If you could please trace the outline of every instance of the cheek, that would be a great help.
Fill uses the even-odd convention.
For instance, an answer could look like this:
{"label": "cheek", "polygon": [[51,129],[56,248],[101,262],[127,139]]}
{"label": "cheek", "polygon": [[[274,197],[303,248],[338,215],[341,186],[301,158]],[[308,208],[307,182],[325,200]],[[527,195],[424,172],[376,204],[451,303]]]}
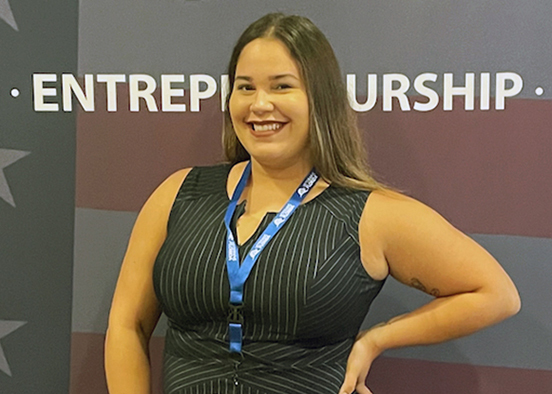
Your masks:
{"label": "cheek", "polygon": [[230,96],[229,106],[231,117],[237,121],[242,120],[249,112],[251,105],[250,99],[239,94]]}
{"label": "cheek", "polygon": [[293,116],[297,119],[301,121],[308,122],[309,116],[309,107],[308,100],[306,96],[299,96],[288,102],[288,106],[289,110],[293,113]]}

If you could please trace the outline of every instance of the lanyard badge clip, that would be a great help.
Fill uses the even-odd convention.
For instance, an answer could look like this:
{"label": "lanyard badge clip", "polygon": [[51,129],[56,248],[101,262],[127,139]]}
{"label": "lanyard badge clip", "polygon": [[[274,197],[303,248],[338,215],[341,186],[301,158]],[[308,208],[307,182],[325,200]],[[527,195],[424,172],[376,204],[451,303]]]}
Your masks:
{"label": "lanyard badge clip", "polygon": [[244,323],[243,310],[242,311],[243,305],[241,304],[237,305],[235,304],[229,303],[229,308],[228,323],[237,324],[243,325]]}
{"label": "lanyard badge clip", "polygon": [[235,304],[229,303],[230,308],[228,317],[229,329],[229,347],[230,353],[241,353],[242,349],[243,333],[243,325],[244,321],[242,308],[242,304]]}

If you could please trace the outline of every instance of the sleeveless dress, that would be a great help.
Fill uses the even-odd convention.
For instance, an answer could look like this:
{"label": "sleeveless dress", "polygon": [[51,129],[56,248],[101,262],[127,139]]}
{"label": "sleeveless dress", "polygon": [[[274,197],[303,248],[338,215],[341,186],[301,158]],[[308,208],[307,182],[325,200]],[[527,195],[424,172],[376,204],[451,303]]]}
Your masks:
{"label": "sleeveless dress", "polygon": [[[226,233],[224,217],[229,202],[226,186],[230,165],[218,165],[210,167],[195,167],[187,176],[176,196],[168,221],[168,234],[156,260],[153,271],[154,288],[162,309],[168,318],[163,367],[165,394],[337,394],[343,381],[348,354],[371,303],[384,284],[369,277],[360,261],[358,223],[369,192],[330,186],[315,198],[301,205],[263,251],[244,286],[244,331],[242,356],[229,353],[228,345],[229,284],[226,269],[225,249]],[[277,213],[267,213],[254,235],[238,249],[241,259]],[[235,223],[245,209],[244,203],[237,206],[231,229],[235,232]]]}

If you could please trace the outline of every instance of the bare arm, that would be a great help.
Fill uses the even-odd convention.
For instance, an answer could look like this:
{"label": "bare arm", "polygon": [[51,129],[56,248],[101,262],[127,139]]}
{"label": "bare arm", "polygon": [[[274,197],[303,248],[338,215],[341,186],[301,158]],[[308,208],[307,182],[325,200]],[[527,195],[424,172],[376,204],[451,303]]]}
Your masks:
{"label": "bare arm", "polygon": [[133,229],[122,265],[111,307],[105,345],[105,367],[108,386],[110,394],[149,394],[151,390],[149,358],[149,340],[160,315],[158,303],[153,289],[152,278],[152,270],[155,259],[166,237],[166,227],[171,207],[178,190],[189,169],[175,173],[159,186],[145,204],[139,214]]}
{"label": "bare arm", "polygon": [[474,241],[456,229],[430,208],[415,200],[393,192],[373,192],[360,222],[360,235],[362,259],[367,271],[377,277],[383,277],[387,272],[401,282],[426,292],[436,297],[433,301],[410,313],[398,317],[385,324],[379,325],[359,335],[349,359],[346,381],[340,393],[350,393],[356,386],[359,394],[370,393],[363,383],[373,360],[385,350],[406,346],[432,344],[464,336],[496,323],[516,313],[520,307],[519,296],[513,282],[492,256]]}

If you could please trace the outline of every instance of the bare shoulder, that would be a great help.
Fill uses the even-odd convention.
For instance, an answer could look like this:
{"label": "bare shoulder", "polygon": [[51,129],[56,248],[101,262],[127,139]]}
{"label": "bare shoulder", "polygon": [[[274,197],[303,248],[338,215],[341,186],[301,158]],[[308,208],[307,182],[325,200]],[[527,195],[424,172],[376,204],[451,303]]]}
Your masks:
{"label": "bare shoulder", "polygon": [[178,192],[183,182],[191,170],[191,168],[187,168],[175,172],[163,181],[153,192],[142,207],[138,215],[133,232],[139,233],[143,231],[151,233],[155,232],[164,237],[166,226],[173,203]]}
{"label": "bare shoulder", "polygon": [[436,211],[423,203],[413,198],[392,190],[385,189],[373,191],[370,195],[365,205],[361,220],[362,225],[373,227],[380,232],[389,231],[395,232],[401,229],[396,226],[418,227],[421,224],[432,225],[443,224],[444,220]]}
{"label": "bare shoulder", "polygon": [[193,168],[185,168],[175,172],[165,179],[165,181],[161,184],[159,188],[166,192],[171,192],[175,194],[177,193],[186,177]]}
{"label": "bare shoulder", "polygon": [[402,206],[411,204],[410,198],[397,192],[385,189],[372,191],[369,196],[364,207],[359,224],[359,236],[361,255],[361,260],[368,274],[375,279],[380,280],[385,278],[389,273],[389,267],[385,255],[385,246],[388,241],[385,236],[385,231],[393,226],[388,217],[396,211],[397,207],[404,209]]}
{"label": "bare shoulder", "polygon": [[[392,190],[385,189],[374,191],[370,194],[363,211],[359,225],[359,232],[362,261],[369,274],[375,278],[380,279],[389,273],[393,274],[393,264],[412,253],[422,244],[428,243],[451,242],[451,238],[456,239],[465,237],[461,232],[457,230],[432,208],[413,198]],[[400,254],[401,258],[397,258]]]}
{"label": "bare shoulder", "polygon": [[392,257],[391,254],[403,245],[416,245],[465,242],[468,237],[457,229],[435,210],[422,202],[400,193],[390,190],[374,191],[368,201],[363,212],[362,225],[367,227],[373,233],[385,241],[384,246],[388,260]]}
{"label": "bare shoulder", "polygon": [[193,168],[186,168],[177,171],[164,180],[151,195],[144,206],[144,208],[152,206],[159,208],[171,206],[183,182],[191,170]]}

